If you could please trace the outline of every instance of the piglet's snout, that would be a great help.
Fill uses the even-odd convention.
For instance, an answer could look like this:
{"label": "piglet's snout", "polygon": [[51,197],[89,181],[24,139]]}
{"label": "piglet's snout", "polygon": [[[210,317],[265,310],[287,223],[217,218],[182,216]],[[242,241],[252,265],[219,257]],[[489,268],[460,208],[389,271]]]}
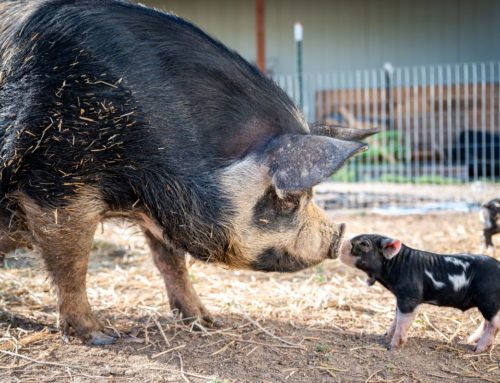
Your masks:
{"label": "piglet's snout", "polygon": [[351,253],[352,247],[351,241],[349,240],[344,240],[340,248],[340,261],[349,266],[354,267],[355,261],[355,260]]}

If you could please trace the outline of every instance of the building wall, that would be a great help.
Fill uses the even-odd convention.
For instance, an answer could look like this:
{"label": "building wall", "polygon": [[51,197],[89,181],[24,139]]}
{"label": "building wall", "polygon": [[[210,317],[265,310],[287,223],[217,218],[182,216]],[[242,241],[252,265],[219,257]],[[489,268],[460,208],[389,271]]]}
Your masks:
{"label": "building wall", "polygon": [[[268,67],[272,73],[292,73],[296,71],[295,48],[293,40],[293,23],[300,20],[304,26],[304,70],[310,73],[352,69],[380,68],[387,60],[396,66],[500,60],[500,1],[496,0],[291,0],[266,0],[266,51]],[[236,50],[250,61],[255,62],[255,1],[249,0],[143,0],[142,3],[171,11],[192,21]]]}

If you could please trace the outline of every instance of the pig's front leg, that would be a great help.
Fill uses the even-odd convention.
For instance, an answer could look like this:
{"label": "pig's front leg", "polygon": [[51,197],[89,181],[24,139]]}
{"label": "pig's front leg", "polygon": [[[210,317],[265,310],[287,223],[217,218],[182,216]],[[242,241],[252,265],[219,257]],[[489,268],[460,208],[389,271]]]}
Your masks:
{"label": "pig's front leg", "polygon": [[393,336],[390,342],[388,349],[393,350],[403,346],[407,340],[407,334],[408,330],[413,322],[416,315],[416,310],[414,309],[408,312],[402,312],[398,307],[396,315],[396,324]]}
{"label": "pig's front leg", "polygon": [[197,320],[204,325],[219,327],[220,323],[213,318],[210,313],[205,307],[200,300],[190,281],[185,259],[185,252],[175,248],[158,240],[151,232],[145,230],[145,236],[151,250],[155,264],[162,275],[166,287],[170,305],[172,310],[177,310],[188,323]]}
{"label": "pig's front leg", "polygon": [[494,252],[494,245],[492,240],[492,236],[496,234],[500,233],[500,228],[496,227],[491,227],[493,228],[486,228],[483,230],[484,240],[483,249],[487,254],[492,255]]}
{"label": "pig's front leg", "polygon": [[387,342],[390,342],[392,339],[394,335],[396,329],[397,319],[397,309],[396,312],[394,316],[394,318],[388,330],[384,335],[385,338]]}

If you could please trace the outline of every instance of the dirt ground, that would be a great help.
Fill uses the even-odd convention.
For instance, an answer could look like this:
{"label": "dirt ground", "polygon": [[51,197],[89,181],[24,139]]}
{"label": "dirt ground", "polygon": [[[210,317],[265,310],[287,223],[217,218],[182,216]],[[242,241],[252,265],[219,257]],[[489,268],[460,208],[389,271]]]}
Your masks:
{"label": "dirt ground", "polygon": [[[342,265],[337,261],[329,261],[307,271],[286,275],[227,270],[195,262],[190,269],[194,286],[207,306],[225,325],[219,330],[196,331],[172,317],[161,279],[136,228],[111,222],[98,234],[91,258],[88,285],[89,298],[95,310],[121,337],[113,346],[90,347],[75,339],[63,340],[56,329],[55,298],[48,279],[34,254],[9,256],[5,269],[0,269],[0,382],[102,382],[255,382],[500,382],[500,346],[480,356],[472,353],[464,341],[480,322],[481,316],[475,309],[468,312],[422,305],[405,349],[388,352],[381,337],[390,324],[394,310],[394,298],[379,285],[367,287],[363,275]],[[409,246],[446,253],[479,251],[480,229],[479,216],[475,213],[395,217],[364,215],[337,216],[335,220],[346,222],[350,233],[376,232],[401,238]]]}

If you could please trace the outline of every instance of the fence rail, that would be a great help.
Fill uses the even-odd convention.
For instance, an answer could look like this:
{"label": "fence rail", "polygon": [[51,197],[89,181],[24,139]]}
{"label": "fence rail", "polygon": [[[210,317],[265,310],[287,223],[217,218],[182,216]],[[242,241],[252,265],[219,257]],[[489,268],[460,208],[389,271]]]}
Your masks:
{"label": "fence rail", "polygon": [[383,182],[449,184],[500,180],[500,62],[461,64],[395,68],[391,71],[385,70],[366,70],[302,75],[303,90],[299,89],[298,75],[276,75],[273,79],[293,98],[298,101],[302,91],[303,111],[310,122],[338,123],[360,128],[379,126],[382,132],[370,140],[370,150],[352,161],[335,176],[336,180],[351,182]]}

